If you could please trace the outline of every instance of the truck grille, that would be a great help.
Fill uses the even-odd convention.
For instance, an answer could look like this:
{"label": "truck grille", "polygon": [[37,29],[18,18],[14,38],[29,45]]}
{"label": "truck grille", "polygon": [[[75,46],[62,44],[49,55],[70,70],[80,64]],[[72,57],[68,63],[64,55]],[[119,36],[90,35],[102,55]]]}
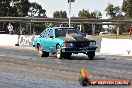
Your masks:
{"label": "truck grille", "polygon": [[73,46],[78,47],[88,47],[89,46],[89,42],[77,42],[73,44],[75,45]]}

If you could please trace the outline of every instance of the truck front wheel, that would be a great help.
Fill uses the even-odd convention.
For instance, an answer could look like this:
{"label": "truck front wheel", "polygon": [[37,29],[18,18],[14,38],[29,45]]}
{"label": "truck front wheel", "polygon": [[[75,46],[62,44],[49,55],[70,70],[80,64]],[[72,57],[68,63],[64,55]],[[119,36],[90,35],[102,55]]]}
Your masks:
{"label": "truck front wheel", "polygon": [[56,55],[58,59],[62,59],[62,51],[60,45],[57,45],[56,50]]}
{"label": "truck front wheel", "polygon": [[88,52],[87,54],[89,59],[92,59],[90,60],[94,59],[95,53],[96,52]]}

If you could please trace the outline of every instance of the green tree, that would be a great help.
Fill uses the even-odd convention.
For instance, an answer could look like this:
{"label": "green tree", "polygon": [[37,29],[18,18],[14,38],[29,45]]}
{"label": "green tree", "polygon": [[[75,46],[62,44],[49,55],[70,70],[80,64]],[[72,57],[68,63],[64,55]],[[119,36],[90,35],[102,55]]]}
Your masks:
{"label": "green tree", "polygon": [[113,4],[109,4],[105,10],[106,12],[106,16],[110,16],[111,19],[121,19],[123,17],[122,12],[120,7],[118,6],[115,7]]}
{"label": "green tree", "polygon": [[53,18],[67,18],[67,14],[66,11],[55,11],[53,14]]}
{"label": "green tree", "polygon": [[102,16],[101,12],[97,11],[92,12],[90,14],[90,18],[96,18],[97,19],[102,18]]}
{"label": "green tree", "polygon": [[[0,15],[1,17],[5,16],[18,17],[23,17],[28,16],[30,15],[31,17],[31,10],[33,11],[32,15],[42,17],[46,17],[46,12],[45,14],[46,10],[44,9],[42,9],[41,5],[40,5],[36,3],[30,3],[29,0],[0,0]],[[14,27],[15,32],[17,30],[19,33],[19,29],[22,27],[26,27],[23,25],[25,25],[24,23],[20,24],[21,23],[12,23]],[[1,22],[0,24],[0,28],[3,28],[5,31],[8,24],[8,22]],[[30,25],[29,23],[28,25]],[[40,26],[42,26],[41,24]]]}
{"label": "green tree", "polygon": [[41,9],[39,12],[38,16],[41,17],[47,17],[46,14],[46,10],[45,9]]}
{"label": "green tree", "polygon": [[[28,16],[28,12],[30,4],[31,3],[27,0],[10,0],[10,9],[11,13],[10,11],[10,16],[16,16],[19,17],[17,16],[21,17]],[[12,4],[14,5],[11,5]]]}
{"label": "green tree", "polygon": [[96,18],[97,19],[102,17],[102,16],[101,12],[97,11],[89,12],[89,10],[84,10],[84,8],[81,12],[80,10],[78,14],[79,18]]}
{"label": "green tree", "polygon": [[0,3],[0,16],[9,16],[10,6],[10,0],[1,0]]}
{"label": "green tree", "polygon": [[79,18],[90,18],[90,14],[89,10],[84,10],[84,8],[81,12],[80,10],[78,14]]}
{"label": "green tree", "polygon": [[132,0],[123,0],[122,9],[122,11],[126,13],[125,16],[128,17],[132,18]]}
{"label": "green tree", "polygon": [[[84,10],[84,9],[81,11],[79,11],[78,16],[79,18],[88,19],[89,18],[100,19],[102,16],[101,12],[97,11],[89,12],[89,10]],[[92,30],[90,29],[92,29],[92,25],[88,24],[83,24],[84,31],[83,32],[90,34],[92,34]],[[95,32],[98,32],[102,30],[102,25],[96,25],[96,26],[95,30],[96,28]]]}
{"label": "green tree", "polygon": [[42,9],[41,5],[40,5],[37,3],[30,3],[29,0],[0,0],[0,16],[9,16],[22,17],[29,16],[30,15],[31,17],[31,11],[33,15],[38,16],[46,17],[46,13],[45,15],[46,10],[44,9]]}
{"label": "green tree", "polygon": [[[106,15],[111,17],[109,18],[112,19],[123,19],[125,17],[122,15],[122,11],[120,7],[119,6],[115,6],[111,4],[109,4],[105,10],[106,11]],[[124,25],[116,25],[115,28],[115,30],[118,35],[122,34],[124,29],[123,26]]]}
{"label": "green tree", "polygon": [[[29,15],[27,14],[29,9],[30,3],[28,0],[0,0],[0,16],[25,16]],[[10,4],[14,3],[13,4],[13,5]]]}
{"label": "green tree", "polygon": [[35,3],[31,3],[30,6],[28,13],[29,13],[29,16],[37,16],[42,17],[40,16],[45,17],[46,17],[46,10],[44,9],[42,9],[41,5],[37,4],[39,3],[33,2]]}

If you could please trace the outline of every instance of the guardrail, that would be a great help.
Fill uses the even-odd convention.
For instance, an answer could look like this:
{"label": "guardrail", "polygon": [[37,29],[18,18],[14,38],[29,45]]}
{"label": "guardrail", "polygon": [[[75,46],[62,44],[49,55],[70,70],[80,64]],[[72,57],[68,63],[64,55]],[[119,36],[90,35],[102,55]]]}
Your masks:
{"label": "guardrail", "polygon": [[[68,23],[69,21],[68,20],[70,19],[66,18],[48,18],[34,17],[0,17],[0,22],[25,22],[29,23],[30,22],[35,23],[35,22],[39,23],[37,22],[41,23],[45,22],[46,23]],[[131,24],[132,22],[132,21],[130,18],[129,20],[125,19],[126,20],[120,19],[115,20],[117,19],[89,19],[75,18],[71,18],[71,23],[80,24],[98,24],[102,25],[100,24],[105,25],[112,25],[116,24],[114,25],[123,24]]]}

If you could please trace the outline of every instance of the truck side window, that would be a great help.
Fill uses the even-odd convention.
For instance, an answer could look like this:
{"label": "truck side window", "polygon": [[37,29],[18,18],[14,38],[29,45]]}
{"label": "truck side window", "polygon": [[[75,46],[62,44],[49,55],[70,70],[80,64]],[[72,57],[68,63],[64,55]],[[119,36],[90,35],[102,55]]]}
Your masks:
{"label": "truck side window", "polygon": [[47,30],[45,29],[41,34],[41,36],[46,38],[47,36]]}
{"label": "truck side window", "polygon": [[53,36],[55,36],[53,34],[53,30],[52,29],[48,29],[48,37]]}
{"label": "truck side window", "polygon": [[41,36],[45,38],[49,38],[50,36],[54,36],[53,31],[53,29],[45,29],[41,34]]}

